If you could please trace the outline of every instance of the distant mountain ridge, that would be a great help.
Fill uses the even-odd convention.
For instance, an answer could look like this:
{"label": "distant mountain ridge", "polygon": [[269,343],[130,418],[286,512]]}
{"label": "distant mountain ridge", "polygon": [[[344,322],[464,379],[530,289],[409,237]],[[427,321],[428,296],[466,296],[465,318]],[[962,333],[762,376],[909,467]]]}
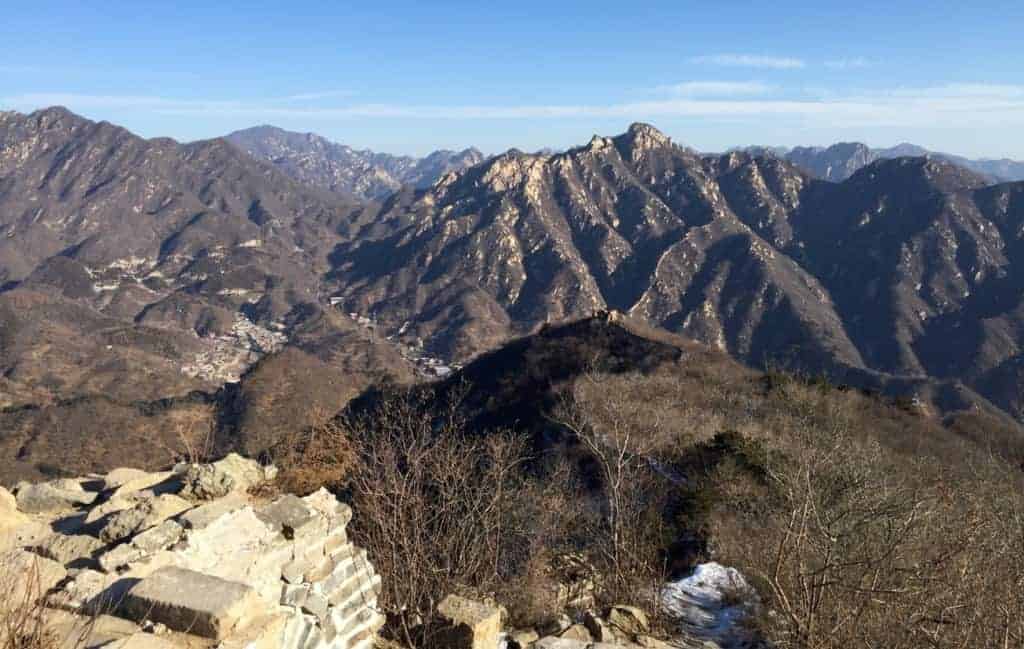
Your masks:
{"label": "distant mountain ridge", "polygon": [[438,150],[422,158],[399,156],[354,149],[346,145],[333,142],[313,133],[299,133],[264,125],[234,132],[226,136],[227,140],[257,158],[271,163],[288,176],[307,184],[341,194],[348,194],[363,200],[383,199],[407,184],[420,189],[430,186],[446,173],[463,169],[483,161],[485,156],[477,149],[470,148],[460,151]]}
{"label": "distant mountain ridge", "polygon": [[829,374],[841,381],[901,392],[917,392],[951,410],[969,406],[975,388],[1011,412],[1021,413],[1024,377],[1024,249],[1020,245],[1024,213],[1024,183],[993,185],[979,174],[937,158],[876,159],[840,183],[824,182],[779,156],[738,152],[704,156],[678,145],[649,125],[635,124],[616,137],[595,136],[589,143],[551,156],[510,151],[460,173],[451,174],[420,195],[389,198],[373,232],[341,243],[325,287],[352,310],[371,313],[428,341],[442,353],[464,359],[536,326],[605,309],[617,310],[716,347],[753,364],[775,362]]}
{"label": "distant mountain ridge", "polygon": [[981,174],[993,182],[1011,182],[1024,180],[1024,162],[1007,159],[971,159],[961,156],[932,151],[911,143],[903,143],[887,148],[871,148],[864,144],[856,142],[844,142],[825,147],[812,146],[784,147],[768,147],[754,146],[741,149],[756,154],[770,153],[796,164],[818,178],[838,182],[845,180],[858,170],[877,160],[904,157],[930,157],[947,161]]}
{"label": "distant mountain ridge", "polygon": [[31,458],[53,443],[120,430],[174,440],[173,422],[160,431],[143,418],[200,405],[228,381],[243,380],[227,411],[238,437],[253,445],[300,420],[312,395],[320,393],[328,410],[379,373],[410,376],[416,351],[458,363],[551,323],[615,311],[710,345],[752,365],[775,364],[828,375],[841,382],[916,398],[936,415],[962,410],[1024,414],[1024,183],[991,184],[986,177],[938,158],[877,159],[839,183],[823,181],[775,154],[699,155],[645,123],[561,152],[528,154],[513,150],[442,176],[426,189],[404,188],[365,205],[289,176],[281,166],[253,157],[223,139],[181,144],[168,139],[145,140],[117,126],[54,109],[0,115],[0,453]]}

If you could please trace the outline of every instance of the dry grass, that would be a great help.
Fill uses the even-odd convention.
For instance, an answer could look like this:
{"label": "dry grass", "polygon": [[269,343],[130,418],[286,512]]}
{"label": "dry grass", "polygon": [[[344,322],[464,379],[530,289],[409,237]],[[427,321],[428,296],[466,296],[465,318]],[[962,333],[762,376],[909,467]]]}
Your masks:
{"label": "dry grass", "polygon": [[51,627],[46,617],[38,563],[31,563],[27,570],[7,571],[4,566],[0,566],[5,573],[0,581],[0,649],[55,649],[61,645],[59,637]]}

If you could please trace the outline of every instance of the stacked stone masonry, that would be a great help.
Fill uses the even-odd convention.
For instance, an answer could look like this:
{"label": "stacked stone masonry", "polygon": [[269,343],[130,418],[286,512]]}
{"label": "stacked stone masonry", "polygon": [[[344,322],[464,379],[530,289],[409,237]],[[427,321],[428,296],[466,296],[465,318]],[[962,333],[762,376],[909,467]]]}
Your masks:
{"label": "stacked stone masonry", "polygon": [[209,465],[186,465],[158,474],[119,468],[107,475],[16,487],[12,493],[0,488],[0,572],[12,583],[2,588],[35,589],[44,599],[52,624],[80,647],[272,649],[370,649],[384,620],[376,606],[381,581],[363,550],[348,542],[346,530],[352,511],[324,489],[304,498],[292,495],[254,496],[252,487],[273,477],[273,470],[234,455]]}

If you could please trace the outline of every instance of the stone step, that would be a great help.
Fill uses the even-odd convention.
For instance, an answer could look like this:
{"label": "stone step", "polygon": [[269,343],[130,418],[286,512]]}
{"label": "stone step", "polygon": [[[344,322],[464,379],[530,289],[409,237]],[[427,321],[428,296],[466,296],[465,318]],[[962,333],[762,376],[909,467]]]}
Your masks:
{"label": "stone step", "polygon": [[376,622],[376,616],[381,615],[370,607],[375,606],[375,602],[369,606],[352,611],[347,616],[338,611],[333,611],[325,625],[325,634],[331,637],[346,637],[364,628],[368,628]]}
{"label": "stone step", "polygon": [[332,605],[338,605],[344,602],[355,593],[361,590],[369,583],[379,588],[380,579],[368,564],[362,567],[352,563],[351,569],[345,571],[345,576],[339,575],[335,578],[329,579],[319,584],[322,591],[326,593]]}
{"label": "stone step", "polygon": [[306,573],[306,581],[317,582],[323,581],[337,574],[339,570],[345,569],[354,562],[366,562],[366,551],[347,543],[339,548],[335,553],[325,556],[314,569]]}
{"label": "stone step", "polygon": [[373,618],[367,623],[361,625],[347,636],[344,636],[341,641],[337,646],[352,649],[361,645],[368,641],[372,643],[380,629],[384,626],[386,619],[381,613],[373,612]]}
{"label": "stone step", "polygon": [[337,608],[343,609],[371,601],[375,601],[381,590],[381,578],[378,574],[365,577],[356,574],[352,579],[353,583],[343,591],[337,591],[328,598],[330,603]]}
{"label": "stone step", "polygon": [[328,535],[317,539],[311,542],[296,542],[293,546],[293,558],[282,566],[282,576],[290,583],[298,583],[304,581],[318,581],[319,579],[308,579],[312,577],[318,577],[323,573],[329,573],[340,559],[353,552],[347,541],[339,543],[337,536]]}

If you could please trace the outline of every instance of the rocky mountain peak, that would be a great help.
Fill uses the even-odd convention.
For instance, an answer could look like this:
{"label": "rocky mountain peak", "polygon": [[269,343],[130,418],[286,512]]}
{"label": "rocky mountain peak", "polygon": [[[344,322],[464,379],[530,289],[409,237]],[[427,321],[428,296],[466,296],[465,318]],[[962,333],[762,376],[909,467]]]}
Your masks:
{"label": "rocky mountain peak", "polygon": [[830,146],[826,151],[836,155],[857,155],[866,156],[870,155],[870,148],[865,144],[858,142],[840,142]]}
{"label": "rocky mountain peak", "polygon": [[541,156],[528,154],[516,149],[511,149],[505,153],[492,159],[486,166],[481,179],[489,188],[495,191],[503,191],[519,185],[532,178],[538,177],[543,171],[545,159]]}
{"label": "rocky mountain peak", "polygon": [[52,106],[34,111],[30,116],[40,119],[51,120],[71,118],[82,122],[82,118],[75,114],[65,107],[61,106]]}
{"label": "rocky mountain peak", "polygon": [[631,150],[636,151],[640,151],[667,146],[671,144],[671,139],[654,127],[649,124],[637,122],[630,125],[626,133],[622,136],[624,141],[628,144]]}
{"label": "rocky mountain peak", "polygon": [[586,147],[591,151],[598,151],[605,150],[615,145],[614,144],[611,138],[600,136],[595,134]]}

